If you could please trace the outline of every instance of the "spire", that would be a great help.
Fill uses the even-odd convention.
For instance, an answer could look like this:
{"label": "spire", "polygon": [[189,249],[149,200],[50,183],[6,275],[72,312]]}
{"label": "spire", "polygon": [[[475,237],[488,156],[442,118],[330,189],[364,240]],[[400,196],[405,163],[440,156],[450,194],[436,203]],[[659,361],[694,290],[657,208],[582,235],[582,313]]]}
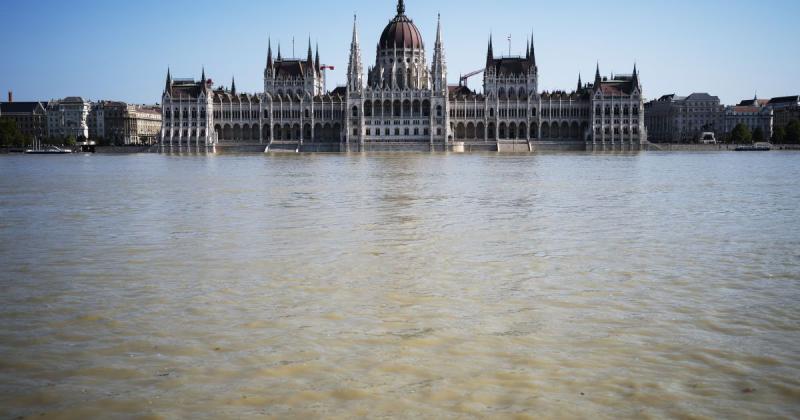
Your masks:
{"label": "spire", "polygon": [[401,16],[405,14],[405,5],[403,0],[398,0],[397,10],[398,16]]}
{"label": "spire", "polygon": [[314,66],[313,65],[313,61],[312,48],[310,36],[308,42],[307,59],[307,63],[308,67]]}
{"label": "spire", "polygon": [[205,91],[208,89],[208,85],[207,80],[205,73],[204,66],[203,66],[201,74],[201,80],[200,78],[201,86],[202,90]]}
{"label": "spire", "polygon": [[443,43],[441,21],[440,13],[437,17],[437,31],[435,47],[433,58],[433,66],[432,70],[433,74],[433,89],[438,92],[443,93],[447,91],[446,68],[445,56]]}
{"label": "spire", "polygon": [[354,14],[354,19],[350,54],[348,68],[348,89],[352,91],[361,91],[363,88],[363,69],[361,61],[361,54],[357,26],[357,16]]}
{"label": "spire", "polygon": [[169,67],[168,68],[165,89],[166,92],[171,92],[172,80],[171,73]]}
{"label": "spire", "polygon": [[280,43],[279,41],[278,47],[277,60],[280,61],[282,60],[281,54],[281,50]]}
{"label": "spire", "polygon": [[236,78],[232,77],[231,92],[234,95],[236,95],[236,90],[235,79]]}
{"label": "spire", "polygon": [[595,78],[594,87],[595,89],[599,89],[601,84],[601,79],[599,67],[599,61],[597,64]]}
{"label": "spire", "polygon": [[530,55],[529,60],[534,67],[536,67],[535,47],[534,44],[534,37],[532,33],[531,37],[530,46]]}
{"label": "spire", "polygon": [[530,60],[530,44],[527,40],[526,43],[526,60]]}
{"label": "spire", "polygon": [[358,45],[358,41],[357,22],[357,16],[358,15],[354,14],[354,18],[353,29],[352,34],[351,47],[354,45]]}
{"label": "spire", "polygon": [[318,42],[316,45],[315,68],[318,73],[321,71],[321,65],[319,51]]}
{"label": "spire", "polygon": [[635,87],[639,87],[639,78],[638,74],[637,67],[636,63],[634,63],[634,66],[632,78],[632,82],[634,86]]}
{"label": "spire", "polygon": [[437,15],[437,30],[436,41],[436,45],[441,45],[442,41],[441,22],[441,17],[440,13],[438,14]]}
{"label": "spire", "polygon": [[267,70],[271,70],[273,67],[273,59],[271,45],[271,38],[269,38],[268,43],[268,49],[267,66]]}
{"label": "spire", "polygon": [[487,55],[486,68],[490,68],[494,60],[493,49],[492,35],[490,34],[488,45]]}
{"label": "spire", "polygon": [[579,75],[577,87],[577,91],[579,91],[581,90],[583,85],[582,84],[581,75],[579,72]]}

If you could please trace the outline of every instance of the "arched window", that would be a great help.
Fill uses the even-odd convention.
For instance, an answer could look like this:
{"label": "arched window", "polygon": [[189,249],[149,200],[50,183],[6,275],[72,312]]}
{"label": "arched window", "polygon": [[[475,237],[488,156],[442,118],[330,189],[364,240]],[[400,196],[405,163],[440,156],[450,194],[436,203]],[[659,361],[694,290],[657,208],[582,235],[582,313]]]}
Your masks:
{"label": "arched window", "polygon": [[489,116],[492,117],[496,116],[495,115],[495,111],[494,108],[490,108]]}
{"label": "arched window", "polygon": [[202,119],[205,119],[207,115],[206,113],[206,109],[205,108],[201,108],[201,112],[200,114]]}
{"label": "arched window", "polygon": [[351,112],[352,110],[352,117],[358,117],[358,108],[355,106],[353,106]]}
{"label": "arched window", "polygon": [[437,117],[442,117],[442,107],[441,105],[437,105],[436,109],[436,113]]}

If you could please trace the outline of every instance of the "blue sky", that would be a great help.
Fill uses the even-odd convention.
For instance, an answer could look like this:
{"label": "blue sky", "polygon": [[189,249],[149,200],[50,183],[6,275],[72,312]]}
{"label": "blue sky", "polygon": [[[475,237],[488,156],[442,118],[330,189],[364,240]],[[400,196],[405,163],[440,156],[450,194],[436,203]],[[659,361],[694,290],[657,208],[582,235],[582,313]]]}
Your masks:
{"label": "blue sky", "polygon": [[[202,66],[214,81],[227,85],[234,74],[239,91],[261,92],[268,36],[289,55],[293,36],[296,40],[296,55],[304,57],[309,36],[319,44],[323,63],[337,66],[329,75],[328,89],[345,81],[353,12],[358,13],[364,66],[372,65],[380,32],[395,13],[395,0],[308,1],[220,0],[3,0],[0,4],[0,90],[14,90],[16,100],[42,100],[72,95],[144,103],[159,102],[168,65],[175,77],[199,77]],[[800,94],[800,56],[798,52],[800,0],[608,0],[601,5],[593,1],[494,0],[493,4],[484,2],[407,0],[407,12],[423,33],[430,57],[432,53],[437,13],[441,11],[450,82],[456,83],[459,75],[483,67],[489,31],[494,32],[495,52],[508,53],[507,35],[512,35],[511,54],[523,54],[531,30],[535,36],[541,90],[574,89],[579,72],[589,81],[599,60],[603,74],[630,72],[636,60],[648,99],[668,93],[686,94],[699,90],[720,96],[724,103],[733,103],[757,93],[762,97]],[[471,87],[480,88],[480,77],[471,80]]]}

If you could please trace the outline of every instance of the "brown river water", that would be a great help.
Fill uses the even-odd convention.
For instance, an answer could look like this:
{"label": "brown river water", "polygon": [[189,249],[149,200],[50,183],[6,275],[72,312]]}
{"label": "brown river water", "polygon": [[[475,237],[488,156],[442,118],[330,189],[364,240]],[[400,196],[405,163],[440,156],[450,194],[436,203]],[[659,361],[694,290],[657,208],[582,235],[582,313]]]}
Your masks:
{"label": "brown river water", "polygon": [[796,418],[800,416],[800,153],[769,153],[484,155],[480,154],[229,156],[0,156],[0,418],[393,418]]}

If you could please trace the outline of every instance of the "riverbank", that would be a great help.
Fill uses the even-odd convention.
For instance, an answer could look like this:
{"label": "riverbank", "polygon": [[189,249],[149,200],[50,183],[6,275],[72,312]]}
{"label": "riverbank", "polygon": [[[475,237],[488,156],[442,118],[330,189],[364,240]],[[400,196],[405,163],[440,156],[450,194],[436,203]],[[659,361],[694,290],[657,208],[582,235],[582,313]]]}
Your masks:
{"label": "riverbank", "polygon": [[[642,147],[642,151],[675,152],[700,152],[733,151],[738,147],[746,145],[724,144],[666,144],[648,143]],[[575,142],[567,145],[559,145],[554,142],[544,143],[540,142],[534,144],[533,150],[529,152],[526,144],[515,145],[512,150],[506,144],[499,152],[504,153],[540,153],[577,152],[592,151],[579,148]],[[97,146],[95,152],[97,154],[122,154],[159,153],[159,145],[151,146]],[[230,154],[259,154],[264,153],[265,145],[218,145],[215,153]],[[475,153],[498,152],[496,144],[491,147],[482,144],[464,146],[464,153]],[[773,151],[800,151],[800,144],[779,144],[773,146]],[[341,153],[331,148],[311,147],[306,147],[301,153]],[[14,148],[0,148],[0,154],[24,153],[24,149]],[[176,147],[170,152],[179,154],[182,148]],[[294,152],[295,149],[289,150],[278,149],[274,152]],[[170,153],[169,148],[165,152]],[[418,152],[423,153],[420,149]]]}
{"label": "riverbank", "polygon": [[[752,145],[738,144],[684,144],[662,143],[649,143],[642,149],[649,151],[676,152],[700,152],[723,151],[735,151],[737,147],[750,146]],[[789,150],[800,150],[800,144],[775,144],[772,151]]]}

